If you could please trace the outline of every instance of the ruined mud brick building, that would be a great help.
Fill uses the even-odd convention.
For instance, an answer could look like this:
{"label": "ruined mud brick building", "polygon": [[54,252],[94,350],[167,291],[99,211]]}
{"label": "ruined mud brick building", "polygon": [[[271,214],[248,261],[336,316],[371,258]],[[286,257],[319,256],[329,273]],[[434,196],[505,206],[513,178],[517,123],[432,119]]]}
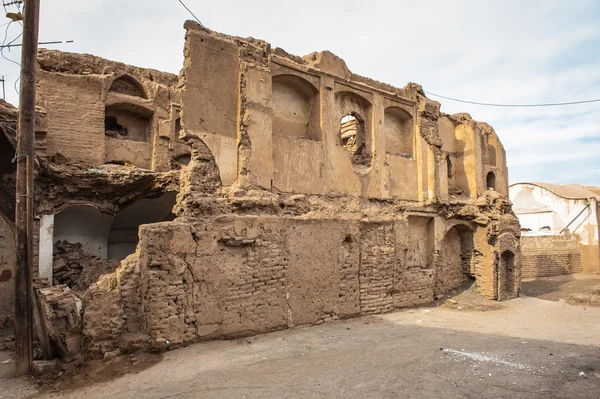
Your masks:
{"label": "ruined mud brick building", "polygon": [[[440,113],[440,104],[427,98],[420,86],[412,83],[401,89],[350,73],[344,61],[327,51],[299,58],[260,40],[232,37],[208,31],[193,22],[186,22],[185,64],[179,76],[125,65],[91,56],[43,50],[38,54],[38,156],[36,205],[39,276],[73,289],[40,290],[44,308],[72,318],[74,306],[58,311],[49,298],[76,295],[82,300],[82,320],[63,335],[71,340],[71,352],[82,346],[91,357],[114,351],[159,350],[197,340],[244,335],[426,304],[473,278],[481,295],[498,300],[517,296],[520,285],[519,223],[509,207],[505,152],[492,127],[465,114],[447,115]],[[2,209],[9,226],[12,210]],[[9,181],[2,194],[12,195]]]}

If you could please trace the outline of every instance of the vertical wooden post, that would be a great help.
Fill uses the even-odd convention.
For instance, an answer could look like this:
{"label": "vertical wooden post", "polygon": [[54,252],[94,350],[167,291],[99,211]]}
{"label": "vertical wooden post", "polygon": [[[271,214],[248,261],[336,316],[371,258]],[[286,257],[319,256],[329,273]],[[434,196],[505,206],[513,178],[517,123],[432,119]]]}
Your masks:
{"label": "vertical wooden post", "polygon": [[33,186],[35,151],[35,112],[36,90],[36,67],[39,17],[39,0],[25,0],[22,46],[20,91],[17,144],[16,203],[16,210],[15,221],[17,233],[17,265],[15,277],[15,354],[16,376],[22,376],[30,371],[33,359],[32,343],[33,339],[33,325],[32,308],[33,294],[32,279],[33,257]]}

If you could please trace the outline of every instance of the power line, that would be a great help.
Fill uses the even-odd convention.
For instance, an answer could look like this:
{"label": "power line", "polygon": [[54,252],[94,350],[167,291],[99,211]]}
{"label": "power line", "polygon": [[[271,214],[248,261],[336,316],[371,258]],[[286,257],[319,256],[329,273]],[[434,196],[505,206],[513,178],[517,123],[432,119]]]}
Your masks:
{"label": "power line", "polygon": [[196,16],[184,3],[182,0],[178,0],[182,5],[195,19],[202,27],[206,29],[206,28]]}
{"label": "power line", "polygon": [[[72,40],[69,40],[65,41],[54,41],[38,42],[38,46],[39,45],[58,44],[71,43],[75,42]],[[22,34],[6,45],[0,45],[0,48],[2,48],[21,47],[22,45],[21,43],[17,44],[12,44],[15,40],[19,38]]]}
{"label": "power line", "polygon": [[600,99],[583,100],[579,101],[565,102],[551,103],[529,104],[504,104],[490,103],[471,101],[458,99],[437,94],[428,91],[424,91],[426,94],[437,97],[452,101],[463,103],[483,106],[500,107],[541,107],[562,106],[582,104],[600,102]]}

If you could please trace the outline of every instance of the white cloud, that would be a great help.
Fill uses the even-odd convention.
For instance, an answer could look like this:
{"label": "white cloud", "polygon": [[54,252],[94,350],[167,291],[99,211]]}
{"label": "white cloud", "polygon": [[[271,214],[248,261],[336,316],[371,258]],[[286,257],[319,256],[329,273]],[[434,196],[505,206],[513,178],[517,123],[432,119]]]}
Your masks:
{"label": "white cloud", "polygon": [[[594,0],[570,1],[553,0],[488,2],[463,0],[418,2],[412,1],[308,1],[292,3],[281,1],[232,1],[184,0],[207,27],[227,34],[260,38],[297,55],[327,48],[345,59],[350,69],[357,73],[398,86],[410,81],[418,82],[431,92],[470,100],[503,103],[530,103],[568,101],[600,97],[600,4]],[[177,0],[133,2],[89,0],[85,2],[55,0],[42,3],[40,40],[76,40],[73,44],[59,46],[61,50],[90,53],[127,63],[178,73],[183,60],[183,21],[192,18]],[[474,118],[488,122],[494,126],[507,151],[511,180],[543,180],[562,183],[575,182],[600,185],[600,174],[594,164],[600,149],[595,138],[600,136],[600,103],[579,106],[544,108],[489,108],[441,100],[443,112],[470,112]],[[16,95],[11,86],[19,71],[1,59],[2,71],[6,76],[8,100],[16,103]],[[18,29],[11,28],[12,38]]]}

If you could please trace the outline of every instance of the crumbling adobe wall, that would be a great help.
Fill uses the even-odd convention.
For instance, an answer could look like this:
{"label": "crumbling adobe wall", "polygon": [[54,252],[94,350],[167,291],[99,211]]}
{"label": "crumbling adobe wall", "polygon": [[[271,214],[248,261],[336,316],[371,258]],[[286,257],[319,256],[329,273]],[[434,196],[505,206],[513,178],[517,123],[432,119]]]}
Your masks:
{"label": "crumbling adobe wall", "polygon": [[54,285],[65,285],[75,291],[83,292],[92,284],[96,282],[101,275],[114,272],[118,266],[119,262],[113,259],[107,260],[94,255],[90,255],[83,250],[81,243],[71,243],[67,241],[58,241],[54,244],[53,275]]}
{"label": "crumbling adobe wall", "polygon": [[40,289],[37,292],[38,301],[42,316],[40,321],[48,335],[49,349],[53,354],[62,358],[68,361],[73,361],[75,357],[81,358],[82,344],[82,317],[83,305],[81,299],[72,292],[69,288],[64,285],[58,285],[53,287]]}
{"label": "crumbling adobe wall", "polygon": [[132,165],[138,168],[165,172],[185,164],[189,158],[189,148],[179,137],[180,124],[179,119],[180,100],[176,89],[177,75],[131,66],[85,54],[76,54],[40,49],[37,56],[38,68],[37,74],[38,92],[37,99],[38,113],[46,116],[47,154],[53,157],[57,152],[95,168],[106,163]]}
{"label": "crumbling adobe wall", "polygon": [[[327,51],[297,58],[260,40],[237,38],[211,32],[188,20],[184,67],[176,85],[171,75],[121,65],[89,56],[41,52],[39,105],[46,111],[48,157],[40,166],[40,213],[52,214],[72,204],[87,204],[112,215],[135,198],[159,194],[179,184],[174,221],[140,225],[137,251],[125,258],[114,272],[103,276],[83,294],[82,344],[88,357],[138,350],[162,350],[194,341],[251,334],[427,304],[473,277],[482,296],[502,300],[518,295],[521,277],[518,222],[502,189],[507,171],[500,144],[491,127],[462,114],[442,115],[439,103],[428,99],[419,84],[397,88],[353,74],[342,60]],[[340,127],[343,117],[354,117],[356,142],[352,155],[344,145]],[[117,165],[108,154],[135,152],[144,146],[143,165]],[[85,93],[88,108],[63,108],[56,94],[66,90],[68,99]],[[176,163],[175,130],[185,142],[189,162]],[[67,144],[85,118],[91,139]],[[487,190],[486,172],[496,171],[496,190]],[[143,123],[149,123],[151,142],[140,140]],[[133,116],[119,113],[134,108]],[[93,145],[102,150],[88,155]],[[76,110],[78,120],[67,119]]]}
{"label": "crumbling adobe wall", "polygon": [[[447,253],[447,236],[434,234],[433,241],[435,257],[413,245],[409,235],[413,218],[424,219],[424,235],[430,222],[440,231],[448,231],[457,224],[438,216],[426,217],[401,214],[392,219],[366,222],[356,218],[283,217],[279,214],[258,216],[229,215],[195,222],[176,221],[149,225],[141,227],[138,253],[128,258],[114,275],[107,276],[90,290],[90,301],[86,308],[84,332],[90,355],[96,356],[117,350],[125,352],[135,349],[161,350],[200,340],[239,336],[369,314],[375,314],[431,302],[434,297],[456,287],[462,280],[440,289],[435,284],[436,276],[444,270],[437,264]],[[492,253],[498,249],[487,243],[483,244],[475,240],[476,233],[470,232],[477,251]],[[459,225],[488,233],[488,226],[477,227],[465,219]],[[480,260],[475,273],[481,278],[490,265]],[[460,250],[452,252],[453,259],[446,259],[462,268]],[[111,308],[110,317],[101,309]]]}

